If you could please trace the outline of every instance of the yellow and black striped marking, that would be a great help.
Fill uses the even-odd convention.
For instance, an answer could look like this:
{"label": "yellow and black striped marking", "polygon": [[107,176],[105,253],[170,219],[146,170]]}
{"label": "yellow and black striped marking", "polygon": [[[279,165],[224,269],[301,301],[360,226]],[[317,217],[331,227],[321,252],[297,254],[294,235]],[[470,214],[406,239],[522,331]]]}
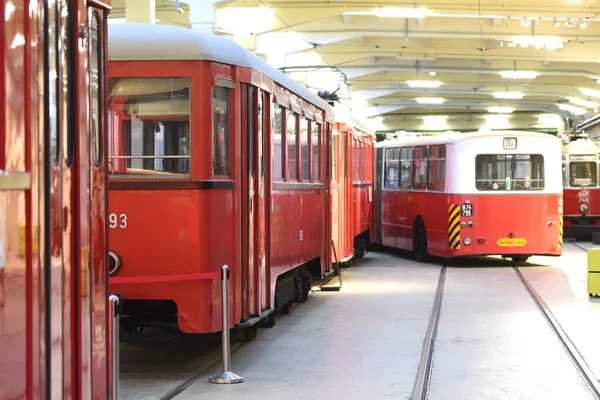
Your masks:
{"label": "yellow and black striped marking", "polygon": [[448,244],[450,249],[460,249],[460,205],[454,204],[449,205],[448,224]]}
{"label": "yellow and black striped marking", "polygon": [[563,217],[561,214],[559,217],[559,240],[558,249],[562,249],[563,247]]}

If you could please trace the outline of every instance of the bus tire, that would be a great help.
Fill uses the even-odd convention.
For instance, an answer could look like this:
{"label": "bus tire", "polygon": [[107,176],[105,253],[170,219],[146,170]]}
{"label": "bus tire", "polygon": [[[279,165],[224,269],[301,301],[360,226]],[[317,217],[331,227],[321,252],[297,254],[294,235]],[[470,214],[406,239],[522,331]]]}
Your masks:
{"label": "bus tire", "polygon": [[514,262],[526,262],[528,260],[529,256],[525,255],[521,255],[519,256],[511,256],[511,258],[513,261]]}
{"label": "bus tire", "polygon": [[413,227],[413,251],[417,260],[420,262],[425,263],[429,260],[429,257],[427,247],[427,237],[425,225],[422,218],[418,217],[415,221]]}

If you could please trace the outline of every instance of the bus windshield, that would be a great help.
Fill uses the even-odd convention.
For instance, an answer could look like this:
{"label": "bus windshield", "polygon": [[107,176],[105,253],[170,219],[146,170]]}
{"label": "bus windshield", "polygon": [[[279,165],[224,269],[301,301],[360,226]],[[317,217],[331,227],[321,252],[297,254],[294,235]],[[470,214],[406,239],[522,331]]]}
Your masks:
{"label": "bus windshield", "polygon": [[570,178],[570,186],[579,187],[588,187],[597,185],[597,177],[596,162],[571,162],[569,166]]}
{"label": "bus windshield", "polygon": [[544,160],[542,155],[538,154],[485,154],[476,156],[476,189],[483,191],[491,190],[496,191],[527,190],[542,190],[544,187]]}
{"label": "bus windshield", "polygon": [[111,78],[109,82],[110,91],[109,96],[110,105],[109,118],[109,167],[111,179],[153,179],[184,178],[189,176],[190,164],[190,78]]}

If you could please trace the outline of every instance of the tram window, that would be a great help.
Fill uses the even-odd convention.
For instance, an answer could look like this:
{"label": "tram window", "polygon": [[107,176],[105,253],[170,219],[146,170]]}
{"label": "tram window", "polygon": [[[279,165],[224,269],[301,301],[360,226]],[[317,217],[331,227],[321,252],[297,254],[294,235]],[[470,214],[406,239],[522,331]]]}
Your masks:
{"label": "tram window", "polygon": [[389,149],[389,148],[385,150],[385,176],[384,187],[387,189],[398,189],[399,169],[399,149]]}
{"label": "tram window", "polygon": [[412,148],[402,148],[400,151],[400,167],[401,171],[400,176],[400,189],[411,189],[412,185]]}
{"label": "tram window", "polygon": [[298,115],[292,111],[288,109],[287,124],[287,146],[288,154],[287,152],[288,162],[288,181],[297,181],[298,179],[297,145],[298,131]]}
{"label": "tram window", "polygon": [[563,186],[566,187],[567,185],[568,179],[567,166],[566,164],[562,164],[562,168]]}
{"label": "tram window", "polygon": [[[110,78],[109,85],[110,114],[113,121],[120,121],[115,132],[111,132],[110,167],[111,178],[163,179],[189,177],[190,165],[190,78]],[[216,158],[213,164],[215,174],[229,174],[229,156],[228,89],[219,87],[214,92],[218,97],[214,103],[215,119],[215,145],[214,153]]]}
{"label": "tram window", "polygon": [[61,40],[60,61],[61,79],[62,93],[60,105],[60,111],[62,123],[62,133],[65,164],[69,167],[72,163],[75,143],[75,124],[73,120],[73,107],[69,106],[74,103],[73,99],[74,91],[73,82],[74,78],[73,65],[74,61],[72,44],[72,19],[70,1],[63,1],[61,7],[60,19],[61,25],[60,42]]}
{"label": "tram window", "polygon": [[569,166],[570,176],[570,186],[577,187],[589,187],[597,185],[597,175],[596,162],[571,162]]}
{"label": "tram window", "polygon": [[337,182],[337,151],[338,141],[338,137],[337,135],[335,136],[331,136],[331,150],[332,176],[332,180],[333,182]]}
{"label": "tram window", "polygon": [[542,155],[538,154],[487,154],[483,155],[477,155],[475,160],[476,166],[476,188],[483,191],[488,190],[500,191],[513,190],[542,190],[544,187],[544,159]]}
{"label": "tram window", "polygon": [[100,40],[100,24],[98,14],[94,13],[92,17],[91,26],[90,44],[91,52],[91,142],[91,153],[94,166],[100,166],[102,144],[101,137],[102,99],[100,75],[102,70],[101,65],[102,62],[101,53],[102,46]]}
{"label": "tram window", "polygon": [[311,124],[312,130],[312,182],[320,182],[320,151],[321,125],[316,123]]}
{"label": "tram window", "polygon": [[58,79],[59,63],[58,38],[58,3],[54,1],[48,3],[48,60],[49,64],[48,85],[48,108],[50,147],[50,151],[53,164],[58,166],[59,152],[59,119],[58,115],[59,83]]}
{"label": "tram window", "polygon": [[226,87],[214,86],[213,89],[213,176],[229,176],[230,172],[229,163],[229,137],[230,133],[229,112],[229,103],[230,89]]}
{"label": "tram window", "polygon": [[310,181],[310,169],[309,148],[310,136],[309,123],[306,118],[301,118],[300,124],[301,146],[301,156],[302,178],[303,181]]}
{"label": "tram window", "polygon": [[359,170],[360,174],[359,178],[361,182],[364,182],[365,169],[364,150],[364,143],[361,142],[359,143],[360,147],[360,157]]}
{"label": "tram window", "polygon": [[274,128],[272,136],[273,144],[274,148],[273,163],[273,172],[275,180],[284,180],[283,146],[283,140],[284,114],[282,107],[278,105],[275,105],[274,110]]}
{"label": "tram window", "polygon": [[444,191],[445,178],[446,150],[445,146],[432,146],[429,148],[428,169],[429,176],[428,183],[428,189],[436,191]]}
{"label": "tram window", "polygon": [[413,189],[426,189],[427,185],[427,147],[416,147],[414,150],[414,158],[413,163],[414,167],[413,184]]}

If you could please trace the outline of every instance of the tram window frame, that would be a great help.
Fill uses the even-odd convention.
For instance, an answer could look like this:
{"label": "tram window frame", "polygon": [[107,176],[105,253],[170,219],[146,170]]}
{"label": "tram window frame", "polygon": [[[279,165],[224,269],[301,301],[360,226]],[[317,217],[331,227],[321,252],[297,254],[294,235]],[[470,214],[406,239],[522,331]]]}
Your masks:
{"label": "tram window frame", "polygon": [[59,10],[58,1],[48,3],[48,43],[47,47],[48,67],[48,73],[47,77],[48,81],[48,95],[46,100],[47,108],[48,121],[50,144],[50,153],[52,164],[57,168],[60,157],[60,115],[59,111],[60,87],[59,75],[60,57],[58,41],[60,34],[58,30],[59,26]]}
{"label": "tram window frame", "polygon": [[[285,145],[286,147],[284,129],[286,123],[285,116],[286,115],[285,110],[282,106],[276,103],[273,110],[274,120],[274,126],[272,131],[273,153],[272,163],[273,171],[273,181],[284,181],[285,177],[285,170],[286,166],[285,159]],[[277,135],[280,139],[279,147],[277,144]]]}
{"label": "tram window frame", "polygon": [[310,147],[311,137],[310,122],[306,117],[299,116],[300,122],[300,146],[301,178],[300,178],[302,182],[310,182]]}
{"label": "tram window frame", "polygon": [[[475,186],[478,191],[494,191],[498,192],[523,191],[539,191],[545,189],[545,157],[541,154],[505,154],[477,154],[475,158]],[[515,170],[511,169],[511,174],[516,173],[516,163],[520,161],[527,161],[531,164],[530,171],[535,167],[541,178],[532,177],[528,178],[520,178],[507,180],[498,176],[500,169],[506,176],[506,170],[507,158],[510,162],[515,164]],[[487,167],[488,172],[485,176],[480,177]],[[524,182],[521,189],[517,186],[519,182]],[[534,182],[537,182],[538,187],[532,187]],[[496,176],[489,177],[496,172]],[[503,156],[503,160],[498,158]],[[492,182],[491,186],[488,182]],[[489,184],[485,185],[486,181]]]}
{"label": "tram window frame", "polygon": [[360,175],[359,178],[361,183],[364,182],[365,174],[365,169],[364,150],[364,144],[363,142],[359,142],[360,146],[360,156],[359,171]]}
{"label": "tram window frame", "polygon": [[[110,113],[114,115],[120,126],[114,126],[109,141],[111,145],[109,155],[109,179],[156,180],[191,179],[191,125],[192,121],[191,106],[191,97],[192,77],[183,77],[111,77],[108,82],[109,88],[109,101]],[[157,113],[156,108],[170,111]],[[146,95],[152,91],[153,96]]]}
{"label": "tram window frame", "polygon": [[446,152],[446,147],[443,145],[429,146],[428,167],[428,176],[427,189],[433,191],[444,191],[445,185]]}
{"label": "tram window frame", "polygon": [[[286,125],[286,143],[287,157],[286,161],[287,165],[287,182],[299,182],[299,166],[298,160],[299,148],[298,144],[299,132],[299,115],[294,111],[289,109],[287,110]],[[293,142],[289,139],[293,138]]]}
{"label": "tram window frame", "polygon": [[60,72],[59,91],[60,95],[59,99],[59,110],[61,123],[63,147],[63,157],[68,168],[72,165],[74,154],[75,142],[76,122],[74,116],[74,107],[70,107],[71,104],[75,104],[74,72],[75,54],[74,44],[72,38],[72,9],[69,1],[63,0],[60,3],[60,16],[59,14],[60,30],[59,38],[60,44],[60,55],[59,68]]}
{"label": "tram window frame", "polygon": [[[212,98],[212,134],[213,138],[212,142],[212,173],[214,177],[230,177],[231,168],[230,167],[230,143],[231,125],[230,121],[231,115],[231,87],[224,82],[220,85],[218,80],[217,84],[213,85]],[[216,100],[224,103],[225,112],[220,112],[221,116],[221,122],[216,120],[217,107]],[[219,129],[223,129],[223,134],[221,139],[219,133]],[[223,98],[218,98],[219,94],[224,95]]]}
{"label": "tram window frame", "polygon": [[[412,188],[418,190],[427,190],[428,172],[428,146],[415,146],[413,152],[413,181]],[[424,171],[420,171],[420,170],[424,168]],[[422,174],[419,172],[423,172]]]}
{"label": "tram window frame", "polygon": [[[104,94],[101,88],[104,87],[102,74],[103,56],[103,44],[101,32],[102,32],[101,18],[98,11],[93,11],[90,20],[90,107],[91,147],[90,151],[93,165],[98,168],[102,163],[102,140],[103,136],[104,104],[103,100]],[[94,66],[98,68],[94,76]],[[94,31],[94,22],[97,28]]]}
{"label": "tram window frame", "polygon": [[337,158],[338,148],[338,141],[339,135],[331,135],[331,170],[332,170],[331,174],[331,178],[332,182],[337,182],[338,177],[337,170],[337,166],[338,162]]}
{"label": "tram window frame", "polygon": [[[568,168],[569,172],[569,185],[572,187],[580,187],[585,188],[594,187],[598,186],[598,166],[596,161],[571,161]],[[584,185],[576,183],[576,179],[586,179],[584,178],[573,177],[573,172],[577,173],[577,167],[581,166],[581,164],[588,164],[589,170],[592,174],[590,181],[590,184]]]}
{"label": "tram window frame", "polygon": [[311,176],[312,182],[317,183],[321,181],[321,150],[322,124],[313,121],[311,125],[311,143],[312,165],[312,170]]}
{"label": "tram window frame", "polygon": [[[400,148],[385,148],[384,155],[384,189],[391,190],[399,190],[400,174]],[[390,179],[390,170],[395,168],[396,172],[395,173],[395,179]]]}

